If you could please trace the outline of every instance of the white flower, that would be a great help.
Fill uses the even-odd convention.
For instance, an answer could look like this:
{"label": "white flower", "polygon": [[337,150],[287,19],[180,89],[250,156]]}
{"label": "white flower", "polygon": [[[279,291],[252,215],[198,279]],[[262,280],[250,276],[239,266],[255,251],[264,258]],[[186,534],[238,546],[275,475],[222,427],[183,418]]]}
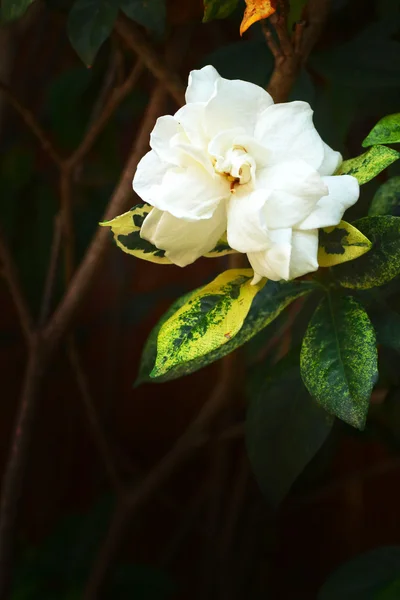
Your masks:
{"label": "white flower", "polygon": [[359,194],[358,181],[350,176],[332,176],[343,158],[324,143],[313,125],[311,108],[307,103],[299,101],[276,104],[265,90],[246,81],[223,79],[211,65],[190,73],[186,97],[187,104],[173,116],[165,116],[158,119],[150,138],[151,151],[140,161],[133,182],[133,188],[142,199],[155,207],[146,218],[141,229],[141,236],[166,252],[166,256],[175,264],[184,267],[211,250],[226,231],[229,246],[240,252],[246,253],[255,273],[254,283],[264,276],[272,280],[288,280],[317,270],[318,228],[339,224],[345,210],[357,201]]}

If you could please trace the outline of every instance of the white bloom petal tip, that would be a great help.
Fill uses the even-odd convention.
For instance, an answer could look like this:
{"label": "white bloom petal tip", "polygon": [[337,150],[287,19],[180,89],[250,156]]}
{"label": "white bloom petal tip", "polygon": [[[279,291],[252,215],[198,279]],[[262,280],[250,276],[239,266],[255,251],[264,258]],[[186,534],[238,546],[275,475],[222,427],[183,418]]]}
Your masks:
{"label": "white bloom petal tip", "polygon": [[276,281],[295,278],[317,270],[318,228],[339,224],[345,211],[356,202],[359,196],[359,185],[355,178],[347,175],[333,176],[343,157],[322,140],[313,123],[313,111],[308,103],[299,101],[276,104],[265,90],[249,82],[223,79],[213,66],[208,65],[189,74],[185,105],[173,115],[158,118],[150,137],[151,150],[139,162],[133,181],[133,190],[145,201],[155,207],[143,222],[141,236],[163,250],[170,260],[180,266],[185,266],[210,251],[226,232],[229,245],[236,251],[246,253],[254,271],[253,286],[264,277]]}

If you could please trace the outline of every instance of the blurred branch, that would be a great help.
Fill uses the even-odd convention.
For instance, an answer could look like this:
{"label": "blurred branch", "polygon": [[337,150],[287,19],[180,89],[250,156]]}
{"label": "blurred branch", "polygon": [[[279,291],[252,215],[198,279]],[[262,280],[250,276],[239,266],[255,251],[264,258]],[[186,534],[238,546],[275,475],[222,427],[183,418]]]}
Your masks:
{"label": "blurred branch", "polygon": [[50,310],[51,304],[57,273],[58,261],[61,247],[62,233],[62,220],[61,215],[59,212],[55,217],[53,229],[53,236],[50,253],[49,265],[46,277],[41,305],[39,321],[39,328],[43,327],[47,320]]}
{"label": "blurred branch", "polygon": [[0,259],[2,263],[4,277],[7,283],[18,314],[21,326],[28,345],[31,343],[32,335],[32,319],[28,305],[21,287],[17,270],[5,237],[4,233],[0,228]]}
{"label": "blurred branch", "polygon": [[164,84],[165,88],[168,92],[176,101],[180,107],[185,103],[185,87],[181,81],[177,73],[169,67],[167,63],[163,61],[137,25],[123,16],[120,16],[116,23],[115,30],[128,47],[138,55],[148,69],[155,77],[160,82]]}
{"label": "blurred branch", "polygon": [[43,149],[53,161],[56,165],[60,166],[63,160],[54,147],[51,141],[36,119],[32,112],[19,101],[8,85],[1,81],[0,82],[0,91],[2,91],[12,106],[19,114],[27,126],[28,128],[39,141]]}
{"label": "blurred branch", "polygon": [[[281,0],[278,5],[278,10],[267,20],[262,23],[263,30],[266,41],[275,60],[275,66],[267,88],[276,103],[287,101],[300,69],[305,63],[311,51],[318,39],[323,29],[329,10],[329,0],[309,0],[304,10],[305,20],[296,23],[292,37],[288,32],[287,11],[287,2]],[[273,27],[277,40],[271,30],[269,25]]]}

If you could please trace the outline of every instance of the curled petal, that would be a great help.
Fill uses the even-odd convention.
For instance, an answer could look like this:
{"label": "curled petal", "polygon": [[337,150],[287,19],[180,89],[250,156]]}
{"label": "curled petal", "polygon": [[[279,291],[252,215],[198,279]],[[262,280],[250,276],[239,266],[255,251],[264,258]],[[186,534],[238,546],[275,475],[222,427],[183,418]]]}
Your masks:
{"label": "curled petal", "polygon": [[[228,213],[227,236],[229,246],[239,252],[257,252],[267,249],[270,243],[263,218],[262,210],[269,192],[260,190],[252,193],[248,186],[239,186],[236,193],[231,195],[228,205]],[[241,188],[247,188],[243,191]]]}
{"label": "curled petal", "polygon": [[[270,249],[258,252],[251,252],[247,254],[250,263],[256,275],[260,277],[264,277],[276,281],[289,279],[290,269],[292,230],[288,228],[269,232],[270,238]],[[257,277],[254,278],[253,284],[257,282]]]}
{"label": "curled petal", "polygon": [[292,251],[290,265],[289,278],[292,279],[317,270],[318,266],[317,253],[318,255],[318,229],[313,229],[315,230],[303,231],[293,230],[292,237]]}
{"label": "curled petal", "polygon": [[134,190],[142,200],[153,205],[152,198],[154,195],[154,190],[162,181],[170,165],[163,161],[154,150],[151,150],[139,161],[132,184]]}
{"label": "curled petal", "polygon": [[189,75],[188,85],[185,98],[187,103],[200,102],[208,102],[214,93],[216,81],[220,79],[220,77],[214,66],[208,65],[201,69],[191,71]]}
{"label": "curled petal", "polygon": [[160,249],[165,250],[167,257],[175,264],[182,267],[192,263],[198,258],[214,248],[226,229],[226,210],[225,203],[221,201],[212,218],[193,222],[184,221],[175,217],[169,213],[153,208],[142,224],[140,235]]}
{"label": "curled petal", "polygon": [[342,162],[342,156],[339,152],[335,151],[323,141],[324,152],[324,156],[323,161],[318,170],[321,175],[326,176],[333,175],[338,168]]}
{"label": "curled petal", "polygon": [[320,228],[337,225],[341,220],[345,211],[356,202],[359,196],[359,186],[358,181],[353,177],[346,174],[341,176],[327,176],[322,178],[324,182],[328,187],[329,193],[320,199],[312,213],[302,222],[295,228],[304,230]]}
{"label": "curled petal", "polygon": [[256,123],[259,116],[265,109],[273,104],[271,96],[262,88],[251,83],[239,80],[228,80],[221,78],[216,83],[216,90],[215,94],[206,105],[205,110],[205,125],[208,136],[212,138],[220,132],[227,129],[242,128],[248,134],[253,135]]}
{"label": "curled petal", "polygon": [[255,138],[270,151],[270,160],[273,164],[300,158],[316,169],[320,167],[324,158],[324,148],[322,140],[315,128],[312,118],[313,112],[308,103],[300,101],[296,101],[288,103],[271,105],[259,116],[255,130]]}

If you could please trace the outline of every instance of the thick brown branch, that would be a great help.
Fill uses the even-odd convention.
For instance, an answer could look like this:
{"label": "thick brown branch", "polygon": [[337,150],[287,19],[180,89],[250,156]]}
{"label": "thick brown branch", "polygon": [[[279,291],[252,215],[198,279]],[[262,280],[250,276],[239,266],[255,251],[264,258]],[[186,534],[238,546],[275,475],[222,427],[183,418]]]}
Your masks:
{"label": "thick brown branch", "polygon": [[0,260],[2,264],[2,271],[7,283],[19,317],[20,322],[26,341],[30,344],[32,336],[32,319],[28,305],[21,287],[17,270],[6,240],[5,236],[2,230],[0,228]]}
{"label": "thick brown branch", "polygon": [[122,15],[117,21],[115,29],[126,45],[138,55],[145,65],[153,74],[158,81],[163,83],[165,88],[176,101],[179,106],[185,104],[185,87],[176,73],[160,57],[149,42],[138,26],[124,17]]}
{"label": "thick brown branch", "polygon": [[36,119],[32,112],[19,101],[8,85],[0,81],[0,91],[3,92],[10,103],[19,114],[29,129],[38,140],[40,143],[43,149],[54,162],[59,167],[63,160],[54,147],[51,141]]}

